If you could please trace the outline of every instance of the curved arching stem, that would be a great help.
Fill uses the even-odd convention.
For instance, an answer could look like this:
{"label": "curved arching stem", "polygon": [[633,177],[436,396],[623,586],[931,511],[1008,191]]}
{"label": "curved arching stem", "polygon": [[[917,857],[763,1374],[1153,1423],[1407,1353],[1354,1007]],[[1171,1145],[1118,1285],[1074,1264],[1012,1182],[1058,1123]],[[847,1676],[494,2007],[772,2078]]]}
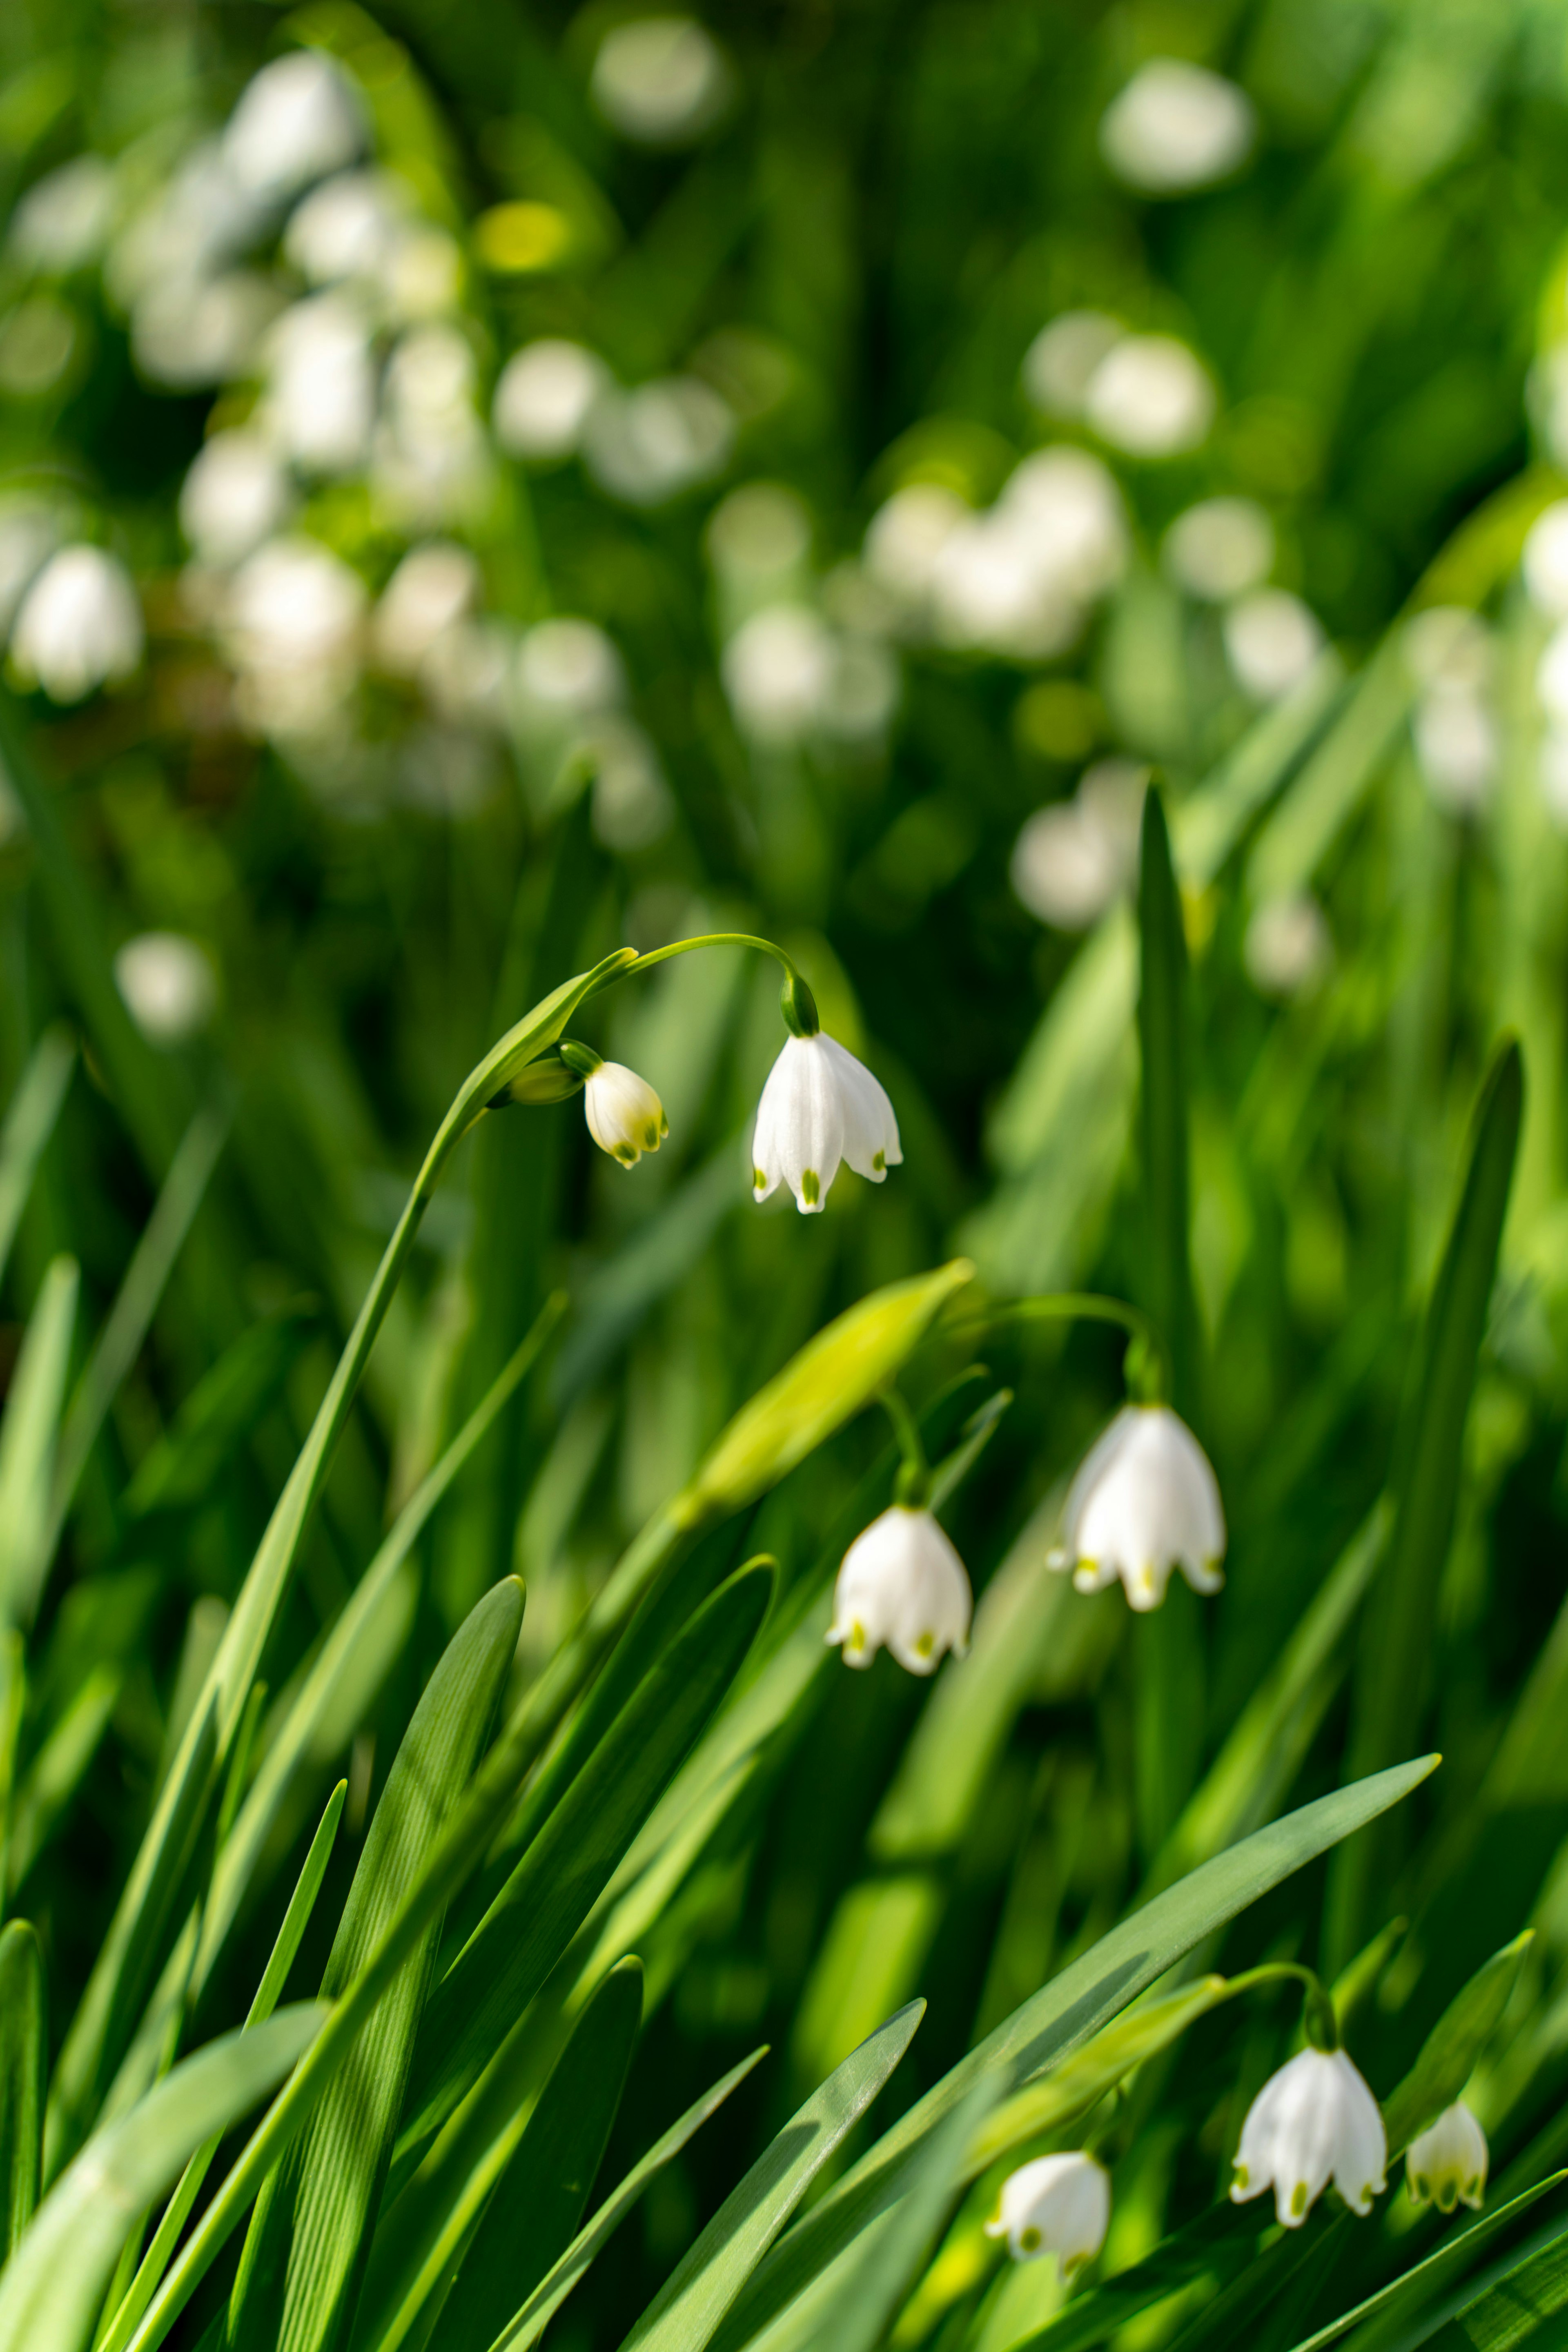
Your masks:
{"label": "curved arching stem", "polygon": [[1163,1402],[1171,1393],[1172,1369],[1169,1349],[1156,1325],[1142,1310],[1126,1301],[1097,1293],[1064,1293],[1040,1295],[1006,1302],[947,1327],[952,1337],[977,1336],[1013,1324],[1063,1320],[1088,1320],[1111,1324],[1126,1330],[1142,1349],[1142,1362],[1129,1364],[1129,1381],[1145,1402]]}
{"label": "curved arching stem", "polygon": [[674,958],[701,949],[712,947],[742,947],[769,955],[782,966],[785,976],[780,1003],[784,1016],[794,1035],[809,1036],[816,1034],[820,1024],[814,996],[795,962],[779,945],[763,937],[737,932],[717,932],[696,936],[650,950],[605,974],[589,992],[590,995],[623,978],[637,975]]}

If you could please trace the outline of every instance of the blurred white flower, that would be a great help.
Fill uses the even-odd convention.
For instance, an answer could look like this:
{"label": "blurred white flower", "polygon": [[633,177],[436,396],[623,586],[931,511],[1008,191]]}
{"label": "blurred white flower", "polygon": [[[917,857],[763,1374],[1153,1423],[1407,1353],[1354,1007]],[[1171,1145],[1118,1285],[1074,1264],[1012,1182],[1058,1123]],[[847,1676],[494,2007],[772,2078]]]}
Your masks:
{"label": "blurred white flower", "polygon": [[325,474],[344,473],[359,466],[367,455],[376,408],[376,379],[369,324],[360,306],[342,292],[330,291],[304,299],[282,313],[268,338],[268,378],[260,421],[280,447],[304,469]]}
{"label": "blurred white flower", "polygon": [[1342,2050],[1327,2053],[1308,2047],[1270,2077],[1250,2106],[1244,2123],[1230,2195],[1234,2202],[1247,2201],[1274,2188],[1278,2221],[1288,2227],[1299,2227],[1331,2178],[1351,2210],[1364,2215],[1385,2185],[1386,2139],[1379,2107],[1363,2078]]}
{"label": "blurred white flower", "polygon": [[844,744],[867,744],[884,735],[898,708],[901,690],[901,673],[896,657],[884,645],[866,636],[842,635],[836,638],[826,691],[819,709],[818,723],[823,733]]}
{"label": "blurred white flower", "polygon": [[405,333],[395,347],[387,364],[383,391],[384,414],[375,436],[374,478],[378,493],[401,522],[426,526],[469,517],[485,504],[489,490],[491,464],[489,445],[474,404],[475,362],[468,342],[454,326],[426,323]]}
{"label": "blurred white flower", "polygon": [[224,134],[223,156],[237,184],[264,201],[280,200],[355,160],[365,142],[366,127],[363,102],[340,67],[321,51],[304,49],[273,61],[258,72],[241,96]]}
{"label": "blurred white flower", "polygon": [[538,624],[523,636],[517,661],[516,682],[525,710],[552,724],[585,717],[613,707],[624,698],[626,679],[620,657],[608,635],[591,620],[561,615]]}
{"label": "blurred white flower", "polygon": [[1447,2215],[1461,2201],[1477,2211],[1482,2208],[1490,2155],[1483,2128],[1467,2105],[1458,2101],[1445,2108],[1431,2125],[1413,2140],[1405,2155],[1408,2194],[1416,2205],[1434,2203]]}
{"label": "blurred white flower", "polygon": [[1178,1568],[1193,1590],[1205,1595],[1219,1590],[1226,1537],[1221,1500],[1214,1472],[1194,1435],[1168,1406],[1128,1404],[1119,1412],[1086,1456],[1072,1482],[1064,1505],[1060,1544],[1047,1556],[1049,1568],[1072,1571],[1076,1590],[1088,1594],[1121,1580],[1131,1607],[1143,1612],[1162,1604],[1172,1569]]}
{"label": "blurred white flower", "polygon": [[255,271],[230,268],[213,278],[174,273],[150,285],[136,299],[131,320],[132,352],[139,370],[149,381],[172,389],[194,389],[216,384],[247,371],[279,306],[276,288]]}
{"label": "blurred white flower", "polygon": [[0,638],[5,635],[26,591],[57,545],[60,535],[58,521],[52,509],[41,500],[21,497],[0,502]]}
{"label": "blurred white flower", "polygon": [[656,1152],[668,1130],[663,1107],[655,1090],[638,1074],[623,1065],[602,1060],[584,1081],[584,1116],[591,1135],[599,1148],[628,1170],[637,1164],[645,1152]]}
{"label": "blurred white flower", "polygon": [[675,815],[674,803],[651,741],[634,722],[617,713],[603,713],[590,719],[582,730],[581,747],[594,769],[591,817],[594,834],[606,848],[627,856],[646,847],[667,832]]}
{"label": "blurred white flower", "polygon": [[366,596],[360,578],[328,549],[312,540],[298,535],[269,541],[250,556],[234,576],[226,601],[222,633],[226,651],[240,675],[236,701],[243,719],[256,733],[286,735],[315,733],[330,723],[355,683],[361,657]]}
{"label": "blurred white flower", "polygon": [[894,1505],[860,1533],[845,1554],[836,1582],[832,1622],[825,1641],[840,1648],[845,1664],[858,1668],[869,1666],[878,1650],[885,1646],[900,1665],[913,1675],[930,1675],[950,1649],[959,1658],[967,1653],[973,1602],[969,1579],[956,1549],[930,1510]]}
{"label": "blurred white flower", "polygon": [[411,323],[449,315],[458,305],[463,278],[463,257],[456,240],[445,230],[426,222],[412,221],[396,228],[391,241],[380,289],[387,316],[395,321]]}
{"label": "blurred white flower", "polygon": [[1433,801],[1453,815],[1475,814],[1487,802],[1496,779],[1500,747],[1496,724],[1483,698],[1469,683],[1460,680],[1437,684],[1422,696],[1412,715],[1411,727],[1419,769]]}
{"label": "blurred white flower", "polygon": [[1081,604],[1060,577],[1055,577],[1039,559],[1035,525],[1018,509],[995,509],[966,519],[945,540],[932,565],[931,587],[931,624],[940,641],[956,650],[984,651],[1023,661],[1038,660],[1070,646],[1080,632],[1084,616]]}
{"label": "blurred white flower", "polygon": [[1241,497],[1219,497],[1196,503],[1179,516],[1164,536],[1163,554],[1166,571],[1191,596],[1221,604],[1261,585],[1272,569],[1276,551],[1274,529],[1267,511],[1254,501]]}
{"label": "blurred white flower", "polygon": [[1160,58],[1142,66],[1107,110],[1099,130],[1101,151],[1112,172],[1130,185],[1152,194],[1175,194],[1208,185],[1234,172],[1252,150],[1256,126],[1252,104],[1236,84],[1187,61]]}
{"label": "blurred white flower", "polygon": [[591,76],[591,94],[599,111],[620,135],[641,144],[675,146],[694,141],[723,113],[731,93],[732,75],[723,53],[705,28],[691,16],[675,15],[637,19],[608,31],[598,49]]}
{"label": "blurred white flower", "polygon": [[437,635],[420,661],[420,684],[438,712],[450,722],[466,721],[504,731],[511,712],[511,692],[518,656],[518,635],[508,624],[493,619],[456,619]]}
{"label": "blurred white flower", "polygon": [[1171,336],[1129,335],[1116,343],[1092,373],[1085,396],[1085,416],[1100,438],[1135,457],[1154,459],[1174,456],[1197,447],[1208,435],[1215,412],[1216,397],[1212,379],[1187,346]]}
{"label": "blurred white flower", "polygon": [[280,526],[293,503],[288,476],[269,444],[258,433],[241,428],[215,433],[199,452],[187,473],[179,498],[179,522],[186,539],[202,562],[222,568],[237,563]]}
{"label": "blurred white flower", "polygon": [[986,2236],[1006,2238],[1009,2252],[1016,2261],[1029,2261],[1054,2253],[1064,2283],[1100,2251],[1108,2231],[1110,2209],[1110,2176],[1095,2158],[1080,2151],[1042,2157],[1015,2170],[1003,2184],[997,2214],[984,2223]]}
{"label": "blurred white flower", "polygon": [[340,173],[314,188],[292,211],[284,233],[282,253],[290,265],[313,286],[323,286],[349,278],[374,282],[384,272],[409,207],[407,189],[391,174],[368,169]]}
{"label": "blurred white flower", "polygon": [[1324,645],[1323,634],[1315,615],[1299,597],[1283,589],[1265,588],[1243,596],[1227,609],[1222,624],[1225,649],[1240,688],[1254,701],[1266,702],[1279,698],[1299,682],[1312,667]]}
{"label": "blurred white flower", "polygon": [[432,542],[414,548],[403,558],[383,593],[373,617],[372,635],[376,658],[384,669],[395,676],[415,677],[437,640],[453,625],[468,617],[478,604],[481,584],[478,562],[468,551],[454,542]]}
{"label": "blurred white flower", "polygon": [[142,658],[144,639],[141,610],[130,573],[117,558],[96,547],[76,543],[51,556],[28,587],[17,613],[11,638],[11,660],[23,681],[39,686],[57,704],[79,701],[102,685],[124,679],[135,671]]}
{"label": "blurred white flower", "polygon": [[784,604],[765,607],[742,623],[723,651],[721,669],[726,692],[739,727],[758,742],[777,745],[795,744],[810,732],[826,701],[834,665],[834,646],[830,631],[817,614],[802,605]]}
{"label": "blurred white flower", "polygon": [[1432,606],[1415,615],[1405,625],[1401,644],[1405,665],[1414,682],[1424,689],[1446,686],[1484,687],[1490,678],[1494,659],[1491,637],[1485,623],[1472,609],[1458,606]]}
{"label": "blurred white flower", "polygon": [[160,931],[142,934],[127,941],[114,956],[113,971],[119,993],[143,1035],[158,1046],[178,1045],[208,1024],[216,1006],[216,989],[211,962],[197,943],[179,934]]}
{"label": "blurred white flower", "polygon": [[1090,383],[1098,368],[1127,331],[1122,322],[1112,315],[1090,310],[1076,310],[1058,315],[1036,337],[1026,353],[1021,373],[1026,395],[1037,407],[1047,415],[1075,418],[1083,415]]}
{"label": "blurred white flower", "polygon": [[1525,540],[1521,562],[1526,591],[1538,611],[1553,621],[1568,620],[1568,499],[1552,502],[1536,520]]}
{"label": "blurred white flower", "polygon": [[1136,873],[1142,806],[1149,772],[1143,765],[1119,758],[1098,761],[1082,777],[1074,798],[1037,810],[1021,829],[1011,857],[1010,877],[1016,895],[1038,919],[1064,931],[1086,929],[1124,889],[1130,887]]}
{"label": "blurred white flower", "polygon": [[952,489],[934,483],[916,482],[895,491],[873,517],[866,533],[864,551],[866,568],[872,580],[910,615],[919,614],[931,593],[939,559],[953,534],[973,520],[973,509]]}
{"label": "blurred white flower", "polygon": [[697,378],[679,376],[649,382],[630,392],[606,391],[591,404],[584,425],[584,456],[595,480],[614,496],[636,507],[658,505],[721,471],[729,457],[734,433],[734,416],[721,397]]}
{"label": "blurred white flower", "polygon": [[1092,601],[1115,585],[1125,571],[1129,536],[1121,494],[1107,467],[1089,453],[1068,445],[1038,450],[1022,461],[1005,483],[996,511],[1019,532],[1044,583],[1078,600]]}
{"label": "blurred white flower", "polygon": [[13,252],[23,265],[56,275],[66,275],[97,259],[113,223],[117,206],[117,184],[113,169],[105,158],[89,152],[76,158],[33,184],[21,198],[11,219],[7,238]]}
{"label": "blurred white flower", "polygon": [[785,1182],[803,1214],[820,1211],[840,1165],[845,1161],[858,1174],[875,1182],[883,1181],[888,1167],[901,1163],[902,1156],[895,1114],[886,1092],[869,1071],[837,1042],[819,1031],[809,1037],[790,1035],[772,1068],[760,1101],[752,1139],[753,1192],[759,1202]]}
{"label": "blurred white flower", "polygon": [[1263,901],[1251,915],[1245,938],[1244,959],[1249,977],[1261,994],[1282,999],[1311,987],[1325,973],[1332,956],[1331,940],[1323,911],[1310,893],[1304,892]]}
{"label": "blurred white flower", "polygon": [[781,601],[808,575],[812,541],[812,518],[797,492],[779,483],[752,482],[733,491],[714,509],[704,530],[704,544],[710,565],[734,604],[742,612]]}
{"label": "blurred white flower", "polygon": [[169,181],[136,211],[111,246],[105,263],[105,282],[111,298],[122,310],[132,310],[142,296],[180,283],[189,294],[256,240],[265,223],[265,211],[254,195],[237,184],[216,141],[205,141],[185,156]]}
{"label": "blurred white flower", "polygon": [[544,339],[525,345],[508,361],[497,383],[491,417],[498,440],[509,455],[539,462],[563,459],[578,450],[588,414],[597,397],[613,381],[605,363],[587,347],[564,340]]}

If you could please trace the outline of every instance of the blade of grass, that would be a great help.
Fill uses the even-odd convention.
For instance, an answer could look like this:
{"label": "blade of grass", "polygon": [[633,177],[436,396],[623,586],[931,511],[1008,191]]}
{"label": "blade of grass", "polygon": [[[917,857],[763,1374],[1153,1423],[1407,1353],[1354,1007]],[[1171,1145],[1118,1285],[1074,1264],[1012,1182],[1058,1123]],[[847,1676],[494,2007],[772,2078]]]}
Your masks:
{"label": "blade of grass", "polygon": [[57,1122],[75,1066],[76,1044],[63,1025],[56,1024],[43,1034],[28,1060],[0,1129],[0,1272],[3,1276],[37,1167]]}
{"label": "blade of grass", "polygon": [[59,1255],[49,1264],[30,1317],[0,1423],[0,1612],[9,1622],[25,1627],[32,1622],[47,1562],[50,1494],[77,1307],[79,1272],[75,1259]]}
{"label": "blade of grass", "polygon": [[33,2216],[38,2197],[46,2067],[46,1991],[42,1956],[36,1933],[27,1921],[15,1920],[0,1931],[0,2272],[4,2271]]}

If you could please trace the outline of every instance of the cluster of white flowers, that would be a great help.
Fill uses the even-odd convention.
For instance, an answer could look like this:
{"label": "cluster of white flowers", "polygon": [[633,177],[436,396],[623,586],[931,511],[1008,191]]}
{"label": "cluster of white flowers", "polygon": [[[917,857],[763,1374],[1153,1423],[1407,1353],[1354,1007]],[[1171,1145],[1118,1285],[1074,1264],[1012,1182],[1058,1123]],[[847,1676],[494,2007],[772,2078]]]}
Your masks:
{"label": "cluster of white flowers", "polygon": [[1080,423],[1116,450],[1140,460],[1155,461],[1179,457],[1199,447],[1207,437],[1216,415],[1217,396],[1212,376],[1187,345],[1168,333],[1132,333],[1119,318],[1097,311],[1077,310],[1061,313],[1039,331],[1024,357],[1023,388],[1034,405],[1047,415]]}
{"label": "cluster of white flowers", "polygon": [[679,374],[623,388],[601,357],[584,345],[549,337],[524,345],[510,358],[497,383],[491,416],[497,439],[506,452],[525,462],[546,466],[579,457],[597,486],[626,505],[652,508],[663,504],[721,473],[731,456],[736,427],[734,415],[719,392],[697,374]]}
{"label": "cluster of white flowers", "polygon": [[1417,764],[1427,791],[1436,804],[1456,816],[1479,813],[1490,796],[1498,772],[1499,738],[1491,698],[1495,656],[1489,631],[1477,614],[1464,608],[1438,606],[1419,613],[1405,625],[1402,647],[1415,695],[1411,727]]}
{"label": "cluster of white flowers", "polygon": [[1227,495],[1202,500],[1184,511],[1166,532],[1162,552],[1167,574],[1191,597],[1220,608],[1223,641],[1230,668],[1243,692],[1255,703],[1268,703],[1289,692],[1310,670],[1324,646],[1323,632],[1315,615],[1300,596],[1268,582],[1277,556],[1275,528],[1266,510],[1251,499]]}
{"label": "cluster of white flowers", "polygon": [[1142,764],[1124,759],[1107,759],[1095,762],[1080,778],[1073,796],[1034,812],[1022,827],[1013,851],[1009,872],[1015,894],[1037,919],[1057,929],[1076,931],[1087,929],[1132,883],[1136,876],[1142,810],[1150,771]]}

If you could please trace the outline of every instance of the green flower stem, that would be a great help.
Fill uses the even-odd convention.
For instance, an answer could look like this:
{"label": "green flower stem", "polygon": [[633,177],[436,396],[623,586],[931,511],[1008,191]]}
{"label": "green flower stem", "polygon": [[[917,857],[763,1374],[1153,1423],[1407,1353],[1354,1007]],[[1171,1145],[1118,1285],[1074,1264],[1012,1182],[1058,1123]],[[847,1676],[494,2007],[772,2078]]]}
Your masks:
{"label": "green flower stem", "polygon": [[699,949],[730,946],[743,947],[772,956],[783,968],[785,975],[780,1008],[794,1035],[807,1037],[816,1034],[821,1024],[812,992],[791,958],[776,943],[756,935],[720,932],[695,936],[644,953],[597,981],[587,993],[594,994],[624,976],[638,974],[669,960]]}
{"label": "green flower stem", "polygon": [[893,1424],[903,1461],[895,1486],[896,1501],[909,1509],[920,1509],[927,1507],[931,1487],[931,1472],[916,1421],[908,1404],[895,1387],[884,1391],[879,1399]]}
{"label": "green flower stem", "polygon": [[1302,1964],[1279,1962],[1263,1964],[1231,1979],[1231,1992],[1238,1992],[1293,1979],[1304,1987],[1303,2028],[1309,2045],[1321,2052],[1331,2053],[1339,2048],[1340,2039],[1333,2002],[1315,1971]]}
{"label": "green flower stem", "polygon": [[1007,1302],[948,1327],[949,1337],[973,1337],[1015,1323],[1058,1320],[1091,1320],[1115,1325],[1129,1332],[1139,1355],[1129,1349],[1128,1380],[1142,1402],[1163,1403],[1171,1394],[1172,1371],[1170,1353],[1163,1337],[1152,1319],[1141,1309],[1125,1301],[1100,1294],[1065,1293],[1042,1295]]}

